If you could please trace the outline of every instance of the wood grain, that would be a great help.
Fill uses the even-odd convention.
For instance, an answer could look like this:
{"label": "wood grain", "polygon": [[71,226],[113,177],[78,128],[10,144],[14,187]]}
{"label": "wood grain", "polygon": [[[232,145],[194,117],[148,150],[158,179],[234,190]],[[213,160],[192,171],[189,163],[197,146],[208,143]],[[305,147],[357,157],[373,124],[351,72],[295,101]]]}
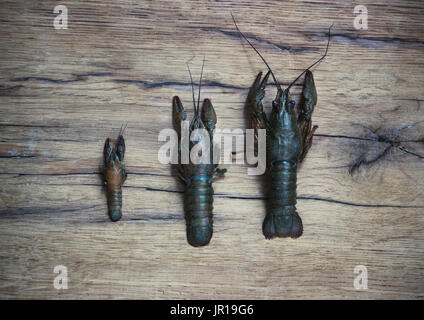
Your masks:
{"label": "wood grain", "polygon": [[[424,113],[423,109],[424,53],[424,4],[420,1],[360,1],[369,10],[368,30],[356,30],[353,26],[355,2],[291,1],[61,1],[69,10],[68,30],[55,30],[53,25],[55,1],[21,1],[1,1],[0,8],[0,176],[0,297],[56,299],[84,298],[191,299],[283,299],[287,298],[420,299],[424,298],[424,160]],[[190,61],[194,77],[198,79],[202,58],[206,57],[202,97],[210,97],[218,114],[218,128],[245,128],[244,103],[248,88],[264,65],[251,49],[239,38],[232,23],[230,11],[236,16],[240,27],[268,60],[281,83],[287,84],[324,52],[328,26],[334,23],[329,56],[313,71],[319,96],[313,122],[319,125],[313,145],[298,175],[298,210],[304,222],[304,235],[298,239],[265,240],[260,229],[265,211],[259,177],[247,175],[247,165],[230,164],[225,178],[215,183],[214,235],[208,248],[193,248],[186,243],[182,189],[168,167],[157,160],[159,130],[171,127],[171,97],[178,94],[187,108],[191,106],[191,90],[185,62]],[[124,216],[118,224],[109,222],[99,171],[104,140],[117,134],[122,123],[128,123],[126,134],[128,179],[123,190]],[[55,290],[53,285],[55,265],[64,265],[68,268],[69,286],[68,290]],[[366,265],[368,270],[368,290],[354,290],[355,265]],[[269,84],[265,101],[268,107],[276,89]],[[294,86],[293,93],[298,94],[301,86]]]}

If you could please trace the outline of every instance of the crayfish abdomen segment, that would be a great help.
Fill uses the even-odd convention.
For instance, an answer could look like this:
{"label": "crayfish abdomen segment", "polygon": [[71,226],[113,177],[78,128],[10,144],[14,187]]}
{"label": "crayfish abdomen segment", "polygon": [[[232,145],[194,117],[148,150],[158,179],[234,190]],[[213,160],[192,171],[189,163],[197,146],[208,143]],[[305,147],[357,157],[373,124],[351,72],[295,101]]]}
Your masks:
{"label": "crayfish abdomen segment", "polygon": [[268,199],[267,206],[267,213],[263,225],[263,234],[268,239],[276,237],[289,237],[296,238],[301,236],[303,232],[303,227],[301,219],[297,213],[295,208],[296,200],[296,173],[297,167],[296,162],[286,161],[274,161],[267,170],[269,181],[267,192]]}
{"label": "crayfish abdomen segment", "polygon": [[111,220],[111,221],[115,222],[121,219],[122,215],[122,191],[121,186],[115,186],[111,187],[108,187],[106,193],[107,191],[107,195],[108,213]]}
{"label": "crayfish abdomen segment", "polygon": [[195,179],[191,180],[186,189],[185,194],[185,211],[187,239],[190,245],[197,247],[208,245],[212,237],[213,229],[213,194],[214,192],[212,186],[211,178],[206,176],[199,176]]}

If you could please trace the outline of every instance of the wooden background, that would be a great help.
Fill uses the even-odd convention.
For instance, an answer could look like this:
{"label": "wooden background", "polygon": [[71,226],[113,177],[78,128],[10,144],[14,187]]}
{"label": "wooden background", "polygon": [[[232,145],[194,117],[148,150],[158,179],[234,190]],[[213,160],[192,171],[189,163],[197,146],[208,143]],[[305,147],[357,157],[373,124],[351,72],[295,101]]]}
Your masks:
{"label": "wooden background", "polygon": [[[351,298],[424,298],[424,111],[423,107],[424,53],[424,3],[420,1],[339,1],[332,4],[319,1],[20,1],[0,2],[0,249],[0,298],[60,298],[220,299]],[[198,80],[202,59],[206,56],[202,97],[211,97],[217,113],[219,128],[246,128],[243,108],[248,89],[259,70],[265,70],[263,63],[236,33],[230,15],[232,10],[240,27],[266,57],[282,83],[287,84],[324,52],[329,24],[335,23],[328,56],[314,71],[318,94],[318,103],[313,120],[319,126],[313,145],[298,175],[298,210],[304,222],[304,235],[297,240],[287,239],[265,240],[260,229],[265,211],[260,185],[261,177],[246,175],[248,165],[226,165],[228,172],[225,178],[215,183],[214,235],[209,246],[195,249],[186,243],[182,187],[171,174],[170,167],[157,162],[158,132],[171,126],[171,97],[178,94],[190,110],[191,94],[186,62],[190,61],[194,79]],[[99,173],[104,140],[107,136],[115,137],[123,123],[128,123],[125,137],[127,146],[126,161],[129,174],[124,190],[124,217],[119,223],[110,223]],[[66,5],[68,9],[68,30],[53,29],[54,5]],[[366,5],[368,12],[368,31],[353,28],[354,7],[358,4]],[[69,279],[68,290],[56,290],[53,286],[55,265],[67,266]],[[354,290],[355,265],[366,265],[368,272],[368,290]],[[270,84],[266,100],[268,107],[276,88]]]}

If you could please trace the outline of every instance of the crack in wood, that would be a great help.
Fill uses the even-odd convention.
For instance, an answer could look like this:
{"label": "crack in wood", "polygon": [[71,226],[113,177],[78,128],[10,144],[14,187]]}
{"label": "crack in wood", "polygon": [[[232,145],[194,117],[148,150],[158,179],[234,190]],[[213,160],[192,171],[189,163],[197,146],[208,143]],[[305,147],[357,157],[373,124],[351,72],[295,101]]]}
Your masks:
{"label": "crack in wood", "polygon": [[67,83],[77,82],[81,81],[85,81],[87,77],[103,77],[116,75],[114,73],[106,72],[94,72],[92,73],[76,74],[72,74],[73,77],[74,75],[74,79],[56,79],[48,77],[33,76],[29,76],[14,78],[9,81],[16,82],[24,82],[33,80],[36,81],[46,82],[58,84]]}
{"label": "crack in wood", "polygon": [[[114,79],[113,82],[120,83],[125,83],[134,84],[138,86],[146,89],[159,88],[174,86],[182,86],[187,87],[191,85],[191,84],[187,82],[169,81],[155,82],[133,79]],[[214,81],[203,81],[201,86],[210,87],[215,87],[228,89],[241,90],[248,89],[245,87],[236,86]]]}
{"label": "crack in wood", "polygon": [[[115,74],[111,73],[86,73],[88,74],[74,75],[77,79],[56,79],[47,77],[31,76],[16,78],[11,79],[10,81],[15,82],[38,81],[58,84],[62,84],[85,81],[88,76],[96,77],[111,76]],[[123,83],[128,84],[132,84],[136,85],[141,88],[146,89],[164,88],[176,86],[180,86],[187,87],[191,85],[191,84],[187,82],[171,81],[149,81],[134,79],[111,79],[112,82],[121,84]],[[203,81],[201,86],[213,88],[218,88],[238,90],[248,90],[250,87],[237,86],[216,81]],[[287,86],[291,83],[287,82],[280,82],[280,85]],[[25,87],[22,85],[18,86],[11,87],[9,88],[19,89]],[[302,86],[302,84],[297,84],[297,83],[292,86]],[[270,83],[269,86],[275,86],[275,83]],[[0,90],[0,96],[4,95]],[[8,91],[4,92],[7,93]]]}
{"label": "crack in wood", "polygon": [[0,155],[0,159],[12,159],[29,158],[35,158],[38,156],[34,155]]}
{"label": "crack in wood", "polygon": [[[277,48],[282,51],[288,51],[292,53],[300,53],[309,51],[313,50],[309,47],[298,47],[288,46],[277,44],[271,41],[263,39],[253,36],[246,35],[247,38],[256,42],[264,43],[273,47]],[[238,32],[234,31],[228,31],[212,28],[201,28],[200,30],[208,32],[218,32],[230,37],[235,38],[240,38],[240,36]]]}
{"label": "crack in wood", "polygon": [[[332,203],[352,206],[357,207],[383,208],[415,208],[419,209],[424,208],[424,206],[399,205],[383,204],[366,204],[356,203],[338,200],[326,198],[316,197],[297,196],[296,199],[301,200],[307,200],[320,201]],[[215,194],[216,197],[233,199],[246,200],[267,200],[267,198],[259,196],[258,197],[242,196],[235,196],[220,194]]]}
{"label": "crack in wood", "polygon": [[[380,204],[365,204],[350,202],[339,200],[327,198],[323,198],[314,196],[297,196],[296,199],[301,200],[309,200],[326,202],[345,205],[357,207],[384,208],[424,208],[424,206],[404,205]],[[231,195],[219,193],[216,193],[213,195],[219,198],[239,200],[259,200],[263,201],[268,199],[262,196],[241,196]],[[172,190],[157,188],[142,186],[131,186],[125,185],[121,187],[124,189],[142,189],[147,191],[160,192],[183,194],[185,191],[177,190]],[[43,184],[37,183],[37,185],[56,186],[78,186],[103,187],[102,183],[96,184],[92,183],[82,184]]]}
{"label": "crack in wood", "polygon": [[348,170],[351,175],[361,167],[359,166],[365,165],[363,166],[368,166],[376,162],[386,156],[393,146],[391,145],[390,145],[384,149],[384,151],[372,159],[370,160],[366,160],[365,158],[365,154],[362,154],[351,166],[350,164],[349,170]]}
{"label": "crack in wood", "polygon": [[399,44],[408,44],[420,46],[424,46],[424,42],[414,39],[405,39],[397,37],[389,38],[385,38],[361,37],[344,33],[332,33],[330,38],[339,38],[347,40],[351,43],[358,44],[369,47],[378,47],[382,44],[391,45],[398,47]]}
{"label": "crack in wood", "polygon": [[[357,44],[369,47],[377,47],[383,44],[397,46],[400,44],[408,44],[420,46],[424,46],[424,42],[417,39],[407,39],[396,37],[389,38],[387,37],[378,38],[372,37],[362,37],[345,33],[336,33],[332,32],[330,38],[339,38],[347,40],[352,43]],[[287,46],[283,46],[270,41],[259,38],[252,36],[246,36],[250,39],[259,42],[265,43],[279,49],[295,53],[300,53],[308,51],[316,51],[308,47],[299,47],[295,48]],[[219,32],[225,35],[232,37],[239,37],[239,34],[237,32],[227,31],[211,28],[201,28],[201,30],[206,31],[210,31]],[[303,32],[303,34],[314,37],[323,38],[328,38],[328,33],[309,33]]]}
{"label": "crack in wood", "polygon": [[369,131],[372,137],[373,138],[364,138],[358,140],[372,141],[380,143],[389,144],[382,152],[378,154],[374,157],[369,160],[366,159],[366,152],[360,155],[350,166],[348,171],[351,176],[354,172],[358,171],[361,166],[369,166],[374,164],[388,155],[390,150],[394,148],[398,149],[405,153],[412,155],[420,159],[424,159],[424,156],[414,152],[410,151],[400,144],[402,143],[409,142],[423,143],[424,139],[410,140],[401,140],[397,138],[401,131],[407,128],[411,128],[418,123],[423,121],[418,121],[410,125],[405,126],[393,131],[394,133],[393,138],[391,138],[386,135],[377,133],[382,128],[378,128],[374,130],[368,127],[362,125],[361,126]]}
{"label": "crack in wood", "polygon": [[20,215],[37,214],[64,213],[80,211],[89,210],[99,207],[99,205],[91,205],[93,206],[70,207],[66,208],[50,207],[44,207],[46,208],[39,207],[17,208],[9,207],[5,209],[0,210],[0,219],[7,218],[11,215]]}

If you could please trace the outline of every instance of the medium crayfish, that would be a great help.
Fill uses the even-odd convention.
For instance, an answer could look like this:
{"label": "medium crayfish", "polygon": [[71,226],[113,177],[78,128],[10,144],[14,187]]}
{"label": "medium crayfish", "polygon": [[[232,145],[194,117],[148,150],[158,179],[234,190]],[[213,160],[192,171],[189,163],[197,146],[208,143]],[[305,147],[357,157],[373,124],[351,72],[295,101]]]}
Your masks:
{"label": "medium crayfish", "polygon": [[[194,86],[190,70],[187,64],[190,76],[192,89],[194,110],[194,116],[189,125],[189,133],[188,137],[184,137],[181,132],[182,122],[188,118],[179,96],[174,96],[172,100],[173,116],[173,121],[174,127],[178,134],[179,141],[178,146],[179,161],[177,167],[177,175],[183,183],[185,187],[185,213],[187,240],[190,245],[197,247],[206,245],[210,242],[213,231],[213,193],[212,182],[226,172],[226,169],[219,169],[214,160],[213,145],[213,138],[215,127],[217,120],[216,114],[210,99],[204,99],[201,112],[200,111],[200,95],[204,61],[200,78],[197,108],[194,96]],[[181,153],[186,151],[191,155],[193,150],[205,137],[196,133],[200,130],[206,130],[208,134],[206,139],[209,139],[209,161],[202,160],[197,163],[193,163],[191,158],[188,164],[183,164],[181,160]],[[185,144],[183,139],[189,139],[189,143]],[[184,146],[188,146],[188,150],[184,150]]]}

